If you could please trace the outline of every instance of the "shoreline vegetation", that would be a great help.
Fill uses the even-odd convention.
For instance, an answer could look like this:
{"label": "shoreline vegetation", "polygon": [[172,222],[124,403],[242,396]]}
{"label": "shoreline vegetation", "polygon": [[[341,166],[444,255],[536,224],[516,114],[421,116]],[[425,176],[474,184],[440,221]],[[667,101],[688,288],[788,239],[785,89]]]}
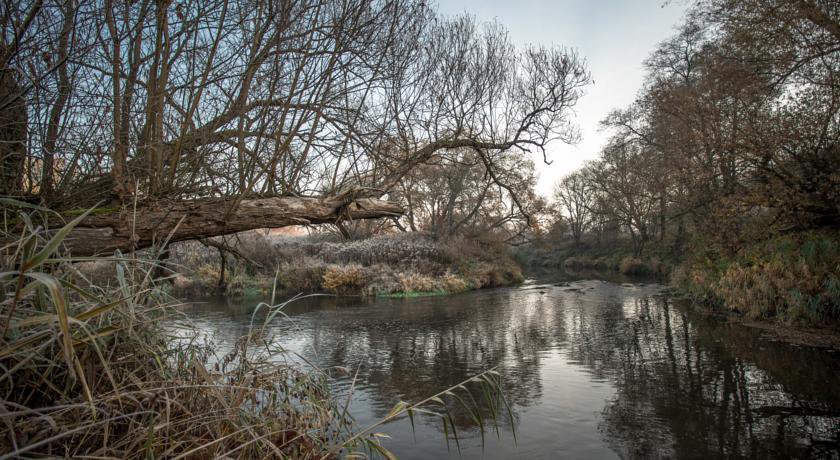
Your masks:
{"label": "shoreline vegetation", "polygon": [[720,319],[760,329],[776,339],[790,343],[840,349],[840,233],[836,230],[824,229],[786,234],[750,244],[727,256],[700,242],[694,243],[683,255],[677,255],[662,246],[652,245],[647,255],[633,255],[631,241],[614,240],[607,246],[593,242],[576,244],[570,241],[521,249],[516,254],[517,259],[527,267],[560,268],[568,272],[616,273],[627,276],[653,278],[669,286],[673,293],[685,300],[688,307]]}
{"label": "shoreline vegetation", "polygon": [[[359,451],[389,457],[375,430],[383,422],[424,413],[443,423],[444,439],[458,439],[449,409],[464,401],[453,392],[480,390],[492,408],[506,407],[498,378],[491,369],[417,403],[402,400],[382,422],[358,428],[347,413],[350,404],[329,393],[328,380],[335,370],[289,364],[260,323],[282,315],[280,299],[308,293],[405,298],[444,295],[523,282],[522,264],[658,277],[696,306],[769,329],[820,328],[840,336],[840,9],[836,0],[699,0],[687,2],[684,18],[642,63],[644,79],[632,103],[603,114],[601,148],[557,183],[552,197],[543,197],[537,184],[559,146],[577,144],[588,131],[578,124],[579,103],[595,82],[584,55],[560,44],[519,45],[500,21],[483,22],[470,14],[448,15],[426,0],[143,2],[26,0],[2,2],[0,28],[0,371],[0,456],[127,457],[335,458]],[[257,306],[252,327],[229,353],[219,355],[195,333],[167,329],[177,298],[212,294],[273,300]],[[487,414],[473,406],[462,411],[484,429]]]}
{"label": "shoreline vegetation", "polygon": [[318,293],[405,298],[454,294],[476,289],[505,286],[519,283],[524,280],[520,267],[511,257],[502,243],[454,238],[441,242],[421,233],[391,233],[347,241],[333,235],[288,236],[257,231],[239,235],[226,246],[230,251],[225,252],[198,242],[182,243],[171,249],[171,266],[179,272],[173,281],[174,293],[187,296],[210,292],[234,297],[264,295],[275,289],[293,295],[301,293]]}

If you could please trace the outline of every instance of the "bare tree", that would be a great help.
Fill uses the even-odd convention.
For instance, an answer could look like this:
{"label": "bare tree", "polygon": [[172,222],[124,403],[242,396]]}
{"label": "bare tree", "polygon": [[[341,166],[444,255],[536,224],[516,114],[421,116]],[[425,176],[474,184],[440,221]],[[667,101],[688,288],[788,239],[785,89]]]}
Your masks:
{"label": "bare tree", "polygon": [[594,185],[591,177],[594,172],[590,169],[582,169],[567,175],[556,184],[554,190],[554,200],[560,206],[560,210],[567,222],[575,244],[580,244],[582,236],[589,230],[593,222],[593,210],[596,199]]}
{"label": "bare tree", "polygon": [[[393,205],[381,200],[413,170],[454,149],[473,149],[491,180],[511,194],[515,207],[524,206],[504,178],[503,162],[532,151],[544,152],[550,141],[571,142],[578,136],[570,112],[590,78],[583,62],[572,50],[533,48],[517,52],[499,24],[478,24],[468,17],[443,18],[418,0],[330,2],[325,0],[157,1],[76,0],[67,2],[30,0],[3,4],[2,38],[4,47],[17,50],[4,59],[3,73],[13,75],[7,86],[21,85],[3,105],[20,104],[26,109],[28,187],[12,194],[62,210],[81,208],[105,201],[109,208],[135,207],[152,217],[157,211],[177,215],[188,200],[194,222],[226,222],[218,232],[303,219],[291,198],[311,198],[334,204],[330,218],[337,222],[358,198],[368,198],[366,216],[387,216],[395,212]],[[277,218],[258,223],[240,210],[245,201],[274,196],[286,204],[271,207]],[[128,213],[118,211],[106,217],[101,212],[95,226],[106,226],[124,242]],[[138,246],[161,238],[172,229],[163,224],[137,236]],[[12,124],[3,122],[2,132],[12,134]],[[17,18],[32,17],[28,27]],[[183,231],[177,238],[194,237]]]}

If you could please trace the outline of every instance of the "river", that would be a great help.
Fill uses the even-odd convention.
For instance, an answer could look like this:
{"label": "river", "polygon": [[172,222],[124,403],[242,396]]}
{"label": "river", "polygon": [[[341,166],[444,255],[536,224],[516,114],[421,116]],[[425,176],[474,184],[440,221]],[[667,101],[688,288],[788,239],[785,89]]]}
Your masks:
{"label": "river", "polygon": [[[452,438],[447,444],[441,423],[431,418],[418,420],[414,430],[408,420],[397,420],[377,430],[391,435],[383,444],[401,458],[496,458],[739,457],[840,457],[840,355],[835,352],[769,341],[757,330],[702,317],[676,304],[661,285],[590,280],[564,281],[530,280],[520,287],[476,291],[452,296],[409,299],[375,299],[320,297],[299,300],[284,307],[288,318],[277,317],[271,326],[282,345],[321,367],[345,366],[358,374],[350,410],[362,427],[385,416],[399,400],[417,401],[494,366],[499,371],[513,414],[513,428],[508,418],[500,421],[499,437],[490,429],[484,443],[471,417],[455,417],[459,432],[460,451]],[[187,305],[184,310],[196,326],[220,347],[227,347],[248,329],[254,302],[204,301]],[[333,383],[333,392],[340,397],[349,391],[351,378],[339,376]]]}

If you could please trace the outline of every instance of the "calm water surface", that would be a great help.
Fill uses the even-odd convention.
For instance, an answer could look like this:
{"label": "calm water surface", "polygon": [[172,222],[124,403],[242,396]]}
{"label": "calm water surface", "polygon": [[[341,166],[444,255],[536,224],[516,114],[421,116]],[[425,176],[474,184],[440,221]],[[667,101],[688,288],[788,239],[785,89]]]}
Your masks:
{"label": "calm water surface", "polygon": [[[274,332],[284,346],[322,367],[342,366],[359,371],[351,411],[362,426],[385,416],[399,400],[417,401],[494,366],[501,373],[507,398],[512,406],[516,435],[514,443],[509,420],[502,423],[500,440],[491,434],[483,446],[477,428],[468,416],[456,417],[461,443],[460,455],[453,441],[447,446],[439,420],[419,420],[413,433],[408,420],[394,422],[380,429],[393,437],[384,444],[401,458],[465,458],[768,457],[840,457],[840,357],[837,353],[776,343],[762,338],[756,330],[700,318],[675,305],[661,286],[585,280],[551,283],[532,281],[521,287],[471,292],[454,296],[399,300],[319,297],[304,299],[285,307],[290,319],[275,319]],[[210,335],[220,348],[226,348],[248,329],[254,302],[213,301],[190,304],[185,311],[202,331]],[[334,381],[335,394],[346,394],[350,386],[349,377]]]}

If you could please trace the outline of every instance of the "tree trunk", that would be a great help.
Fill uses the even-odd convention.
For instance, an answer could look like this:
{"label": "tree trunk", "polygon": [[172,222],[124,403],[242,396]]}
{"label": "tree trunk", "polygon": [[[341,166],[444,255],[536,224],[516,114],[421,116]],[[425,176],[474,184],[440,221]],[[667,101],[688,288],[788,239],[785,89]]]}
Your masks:
{"label": "tree trunk", "polygon": [[217,247],[219,255],[220,264],[219,273],[219,278],[217,284],[217,290],[221,295],[226,289],[226,279],[225,275],[226,269],[226,256],[224,251],[221,247]]}
{"label": "tree trunk", "polygon": [[404,212],[400,206],[392,202],[370,197],[359,197],[358,192],[350,192],[340,195],[320,198],[312,197],[280,197],[243,199],[237,204],[235,199],[211,198],[175,202],[161,201],[138,204],[135,214],[132,208],[108,210],[86,217],[70,234],[64,242],[73,256],[86,256],[111,253],[116,250],[126,251],[145,248],[162,243],[168,238],[170,242],[208,238],[261,228],[276,228],[295,225],[333,223],[343,220],[365,219],[398,216]]}
{"label": "tree trunk", "polygon": [[9,107],[0,110],[0,195],[23,195],[27,136],[27,123],[26,102],[23,95],[23,89],[17,80],[17,75],[14,69],[0,69],[0,103]]}

